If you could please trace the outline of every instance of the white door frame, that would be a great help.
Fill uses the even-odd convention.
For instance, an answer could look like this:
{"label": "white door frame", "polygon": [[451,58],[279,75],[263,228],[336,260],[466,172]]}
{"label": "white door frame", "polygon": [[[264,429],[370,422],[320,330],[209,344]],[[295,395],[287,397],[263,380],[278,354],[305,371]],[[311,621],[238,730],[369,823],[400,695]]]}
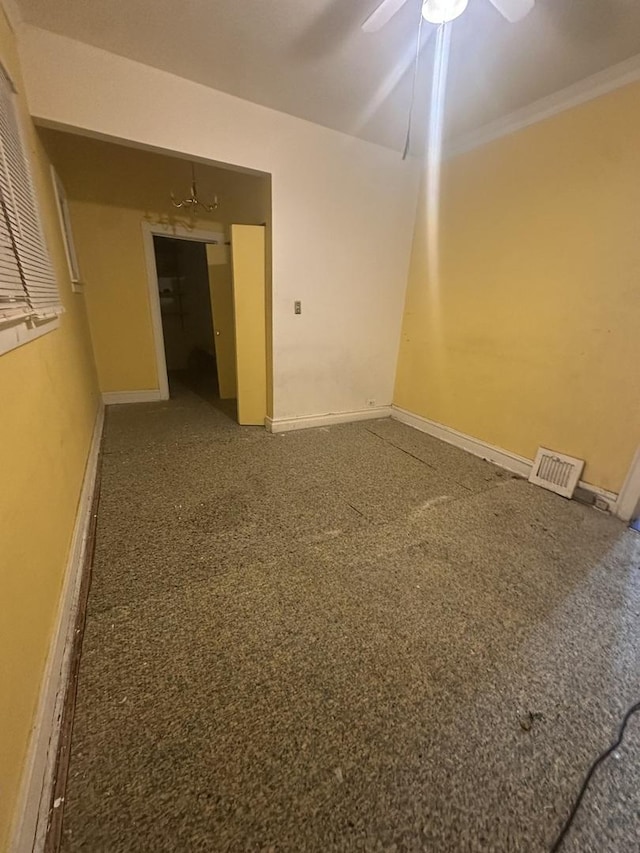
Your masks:
{"label": "white door frame", "polygon": [[615,505],[615,514],[624,521],[630,521],[633,517],[640,504],[640,446],[636,451],[633,459]]}
{"label": "white door frame", "polygon": [[169,399],[169,390],[160,302],[158,287],[158,279],[154,248],[153,237],[157,235],[177,239],[207,243],[220,244],[225,242],[225,234],[219,231],[215,232],[199,229],[188,229],[185,225],[153,223],[145,221],[141,223],[147,271],[148,293],[154,343],[157,374],[160,399],[165,400]]}

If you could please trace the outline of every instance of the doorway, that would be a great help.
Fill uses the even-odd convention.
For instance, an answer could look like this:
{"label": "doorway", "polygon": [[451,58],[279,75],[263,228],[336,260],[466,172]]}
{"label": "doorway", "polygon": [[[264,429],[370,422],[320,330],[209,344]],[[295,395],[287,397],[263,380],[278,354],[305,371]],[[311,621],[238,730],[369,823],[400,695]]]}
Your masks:
{"label": "doorway", "polygon": [[142,223],[148,274],[149,295],[160,398],[165,399],[190,389],[241,425],[266,425],[268,379],[267,352],[266,247],[264,226],[231,224],[228,239],[224,233],[186,229],[184,234],[176,228]]}
{"label": "doorway", "polygon": [[215,314],[227,308],[219,299],[215,305],[210,285],[207,253],[208,245],[204,242],[166,236],[154,235],[153,240],[165,358],[170,397],[178,397],[187,390],[194,393],[231,418],[237,421],[237,409],[235,385],[235,359],[234,340],[225,340],[225,353],[218,353],[221,328],[229,328],[229,321],[217,323]]}

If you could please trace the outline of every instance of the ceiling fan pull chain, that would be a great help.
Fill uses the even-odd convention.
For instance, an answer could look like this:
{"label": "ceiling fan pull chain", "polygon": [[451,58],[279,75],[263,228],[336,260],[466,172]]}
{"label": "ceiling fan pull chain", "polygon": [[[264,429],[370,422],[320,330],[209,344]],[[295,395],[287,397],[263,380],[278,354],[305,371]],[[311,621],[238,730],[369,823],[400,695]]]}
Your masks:
{"label": "ceiling fan pull chain", "polygon": [[421,48],[421,36],[423,23],[424,19],[420,11],[413,74],[412,86],[407,129],[402,159],[405,160],[409,152],[411,139],[412,121],[413,117],[419,67],[419,60]]}

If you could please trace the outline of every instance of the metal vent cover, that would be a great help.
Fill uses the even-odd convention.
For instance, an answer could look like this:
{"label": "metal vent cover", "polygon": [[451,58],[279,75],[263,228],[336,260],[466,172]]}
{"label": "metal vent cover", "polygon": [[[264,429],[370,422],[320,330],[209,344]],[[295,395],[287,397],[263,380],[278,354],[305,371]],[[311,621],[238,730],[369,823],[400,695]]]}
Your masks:
{"label": "metal vent cover", "polygon": [[529,478],[529,482],[539,485],[564,497],[571,498],[578,483],[585,464],[584,460],[571,457],[540,446],[537,452]]}

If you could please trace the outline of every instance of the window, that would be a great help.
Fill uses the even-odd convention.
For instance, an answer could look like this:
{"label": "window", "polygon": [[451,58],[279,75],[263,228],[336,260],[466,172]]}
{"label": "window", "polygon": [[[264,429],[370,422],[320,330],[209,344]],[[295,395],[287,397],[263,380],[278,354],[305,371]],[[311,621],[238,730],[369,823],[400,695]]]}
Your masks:
{"label": "window", "polygon": [[62,312],[56,280],[43,235],[28,162],[23,145],[14,100],[14,87],[4,71],[0,66],[0,353],[55,327],[52,321]]}
{"label": "window", "polygon": [[74,240],[68,203],[65,188],[52,164],[51,172],[55,195],[56,197],[61,228],[69,272],[72,284],[72,290],[75,292],[82,292],[82,286]]}

